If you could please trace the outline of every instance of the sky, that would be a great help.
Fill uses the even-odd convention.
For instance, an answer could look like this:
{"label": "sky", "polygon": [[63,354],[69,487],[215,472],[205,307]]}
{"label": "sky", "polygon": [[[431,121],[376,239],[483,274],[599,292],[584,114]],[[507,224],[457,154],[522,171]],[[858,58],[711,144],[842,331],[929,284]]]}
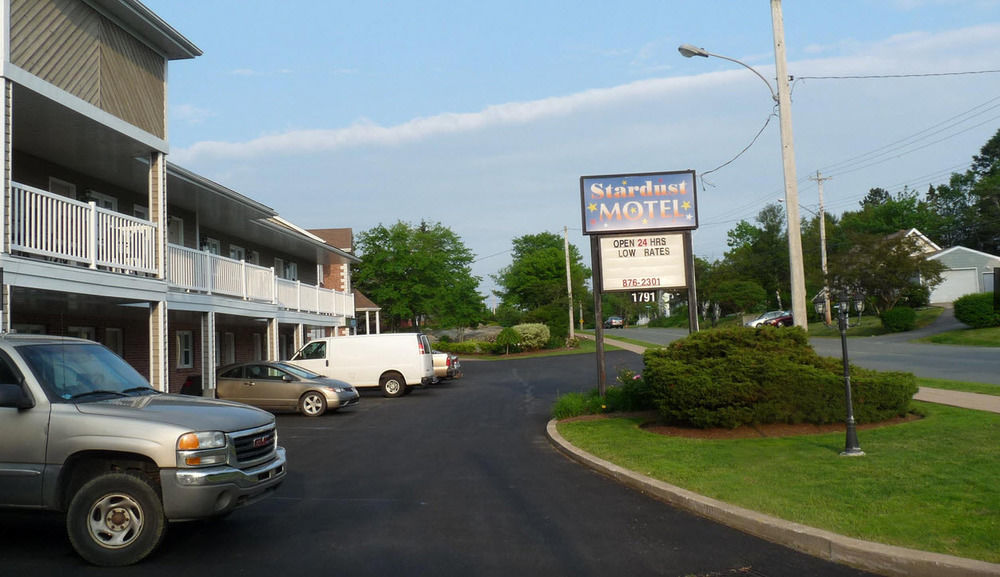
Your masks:
{"label": "sky", "polygon": [[[275,209],[283,217],[304,228],[352,228],[356,234],[381,224],[438,222],[454,231],[477,257],[472,267],[486,296],[496,287],[490,278],[511,262],[512,239],[545,231],[568,236],[590,265],[590,239],[582,234],[581,176],[695,170],[699,228],[693,232],[694,255],[711,261],[724,257],[728,231],[784,196],[780,130],[775,101],[775,52],[770,3],[764,0],[617,0],[505,0],[501,2],[284,0],[143,0],[147,6],[203,51],[202,57],[170,63],[168,82],[169,160]],[[818,210],[817,172],[823,179],[824,210],[836,214],[855,209],[871,188],[924,191],[968,169],[972,159],[1000,127],[1000,0],[786,0],[782,5],[791,99],[796,181],[803,217]],[[676,47],[686,43],[744,63],[765,78],[724,58],[682,58]]]}

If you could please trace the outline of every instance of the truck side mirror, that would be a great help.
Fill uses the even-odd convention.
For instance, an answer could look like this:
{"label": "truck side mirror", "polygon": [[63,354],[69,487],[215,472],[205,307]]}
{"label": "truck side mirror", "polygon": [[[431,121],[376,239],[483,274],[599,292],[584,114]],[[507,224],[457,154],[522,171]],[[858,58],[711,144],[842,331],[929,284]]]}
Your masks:
{"label": "truck side mirror", "polygon": [[25,392],[22,386],[18,384],[0,384],[0,407],[13,407],[19,409],[25,409],[34,407],[35,403]]}

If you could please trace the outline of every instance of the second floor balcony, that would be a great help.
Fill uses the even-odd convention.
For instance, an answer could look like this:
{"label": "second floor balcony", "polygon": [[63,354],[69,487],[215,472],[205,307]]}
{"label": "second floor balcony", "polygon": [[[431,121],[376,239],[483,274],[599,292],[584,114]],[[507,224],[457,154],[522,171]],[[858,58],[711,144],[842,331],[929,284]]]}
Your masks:
{"label": "second floor balcony", "polygon": [[[11,187],[10,252],[69,266],[82,266],[124,275],[157,276],[156,241],[159,232],[155,223],[99,207],[93,202],[82,202],[14,182]],[[280,278],[272,269],[173,244],[167,244],[165,285],[171,290],[187,291],[273,304],[281,309],[343,317],[354,317],[354,294]]]}

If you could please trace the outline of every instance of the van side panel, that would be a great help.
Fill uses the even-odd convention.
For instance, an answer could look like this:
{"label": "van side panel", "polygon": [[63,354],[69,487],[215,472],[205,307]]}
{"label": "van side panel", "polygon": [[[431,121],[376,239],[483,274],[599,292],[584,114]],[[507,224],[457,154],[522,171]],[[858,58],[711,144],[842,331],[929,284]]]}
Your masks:
{"label": "van side panel", "polygon": [[327,356],[325,360],[301,359],[299,353],[293,356],[291,362],[328,377],[343,380],[357,387],[378,387],[382,375],[388,372],[396,372],[402,375],[408,386],[415,386],[429,381],[433,376],[433,361],[428,345],[420,346],[428,342],[425,335],[414,333],[332,337],[325,337]]}

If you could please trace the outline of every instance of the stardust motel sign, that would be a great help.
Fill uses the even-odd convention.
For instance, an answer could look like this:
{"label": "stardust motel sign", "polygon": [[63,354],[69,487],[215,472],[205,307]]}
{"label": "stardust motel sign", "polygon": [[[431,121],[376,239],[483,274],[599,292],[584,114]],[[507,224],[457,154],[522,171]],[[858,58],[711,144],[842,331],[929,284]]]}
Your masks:
{"label": "stardust motel sign", "polygon": [[601,235],[628,232],[667,231],[689,231],[698,228],[698,222],[694,171],[669,172],[620,175],[584,176],[580,178],[582,199],[583,233],[587,235]]}

